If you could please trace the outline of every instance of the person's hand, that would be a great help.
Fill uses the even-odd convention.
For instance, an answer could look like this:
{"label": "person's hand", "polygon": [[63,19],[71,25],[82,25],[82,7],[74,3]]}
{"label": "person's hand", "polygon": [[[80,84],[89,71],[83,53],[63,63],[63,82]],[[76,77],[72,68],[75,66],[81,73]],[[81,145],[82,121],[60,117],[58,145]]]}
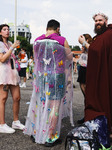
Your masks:
{"label": "person's hand", "polygon": [[84,36],[82,35],[80,35],[78,39],[79,43],[82,44],[86,41]]}
{"label": "person's hand", "polygon": [[15,43],[10,46],[13,48],[13,49],[20,45],[20,41],[18,40],[14,42]]}

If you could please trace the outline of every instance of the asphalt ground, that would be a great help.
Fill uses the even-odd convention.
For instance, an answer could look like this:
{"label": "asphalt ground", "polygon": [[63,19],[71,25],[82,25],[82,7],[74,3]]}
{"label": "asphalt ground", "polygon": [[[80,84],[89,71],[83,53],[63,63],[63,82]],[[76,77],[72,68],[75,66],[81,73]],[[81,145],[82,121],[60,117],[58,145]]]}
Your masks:
{"label": "asphalt ground", "polygon": [[[39,144],[33,143],[28,135],[24,135],[22,131],[20,130],[16,130],[16,132],[12,134],[1,134],[0,132],[0,150],[60,150],[64,150],[65,144],[65,139],[68,132],[72,129],[73,129],[70,124],[69,117],[67,118],[65,118],[62,122],[61,136],[59,137],[62,139],[62,143],[53,147],[49,148]],[[74,125],[77,126],[77,120],[82,118],[83,117],[84,103],[84,99],[82,94],[80,90],[79,84],[76,82],[77,78],[77,74],[74,74],[74,82],[75,86],[74,91],[73,110],[74,121]],[[28,106],[27,102],[31,101],[30,100],[32,92],[32,80],[30,79],[31,80],[27,80],[27,87],[25,88],[21,88],[21,96],[20,109],[19,118],[21,122],[21,123],[25,124],[25,117],[27,114],[29,104]],[[10,126],[12,125],[13,118],[12,105],[12,98],[9,92],[9,96],[6,104],[5,113],[5,119],[6,123]]]}

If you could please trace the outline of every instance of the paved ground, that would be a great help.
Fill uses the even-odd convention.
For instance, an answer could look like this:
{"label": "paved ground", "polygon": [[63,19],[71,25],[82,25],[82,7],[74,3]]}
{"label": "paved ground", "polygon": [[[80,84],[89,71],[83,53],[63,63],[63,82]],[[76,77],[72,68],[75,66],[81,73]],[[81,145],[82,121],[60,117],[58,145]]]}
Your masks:
{"label": "paved ground", "polygon": [[[68,120],[70,118],[67,118],[63,120],[61,134],[62,144],[55,146],[51,148],[47,148],[42,145],[36,144],[31,141],[29,136],[23,134],[22,131],[17,130],[14,134],[0,134],[0,150],[58,150],[56,149],[64,150],[65,138],[67,134],[72,128]],[[74,119],[75,126],[77,125],[76,122],[79,119],[83,117],[83,96],[80,90],[79,85],[76,81],[77,77],[77,74],[74,75],[75,82],[74,95],[73,107]],[[30,101],[30,99],[32,91],[32,83],[31,85],[32,80],[27,80],[27,88],[21,89],[21,95],[20,112],[20,120],[24,125],[25,121],[25,117],[27,114],[28,106],[26,103]],[[7,101],[6,108],[6,122],[10,127],[13,120],[12,105],[12,99],[9,92],[9,97]]]}

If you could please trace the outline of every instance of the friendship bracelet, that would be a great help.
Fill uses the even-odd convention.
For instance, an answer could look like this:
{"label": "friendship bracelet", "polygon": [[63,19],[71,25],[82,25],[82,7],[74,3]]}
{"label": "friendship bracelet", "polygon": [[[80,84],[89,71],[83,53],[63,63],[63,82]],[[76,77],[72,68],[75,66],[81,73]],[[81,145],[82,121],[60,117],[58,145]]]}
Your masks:
{"label": "friendship bracelet", "polygon": [[87,43],[85,40],[82,44],[83,47],[84,45],[84,48]]}

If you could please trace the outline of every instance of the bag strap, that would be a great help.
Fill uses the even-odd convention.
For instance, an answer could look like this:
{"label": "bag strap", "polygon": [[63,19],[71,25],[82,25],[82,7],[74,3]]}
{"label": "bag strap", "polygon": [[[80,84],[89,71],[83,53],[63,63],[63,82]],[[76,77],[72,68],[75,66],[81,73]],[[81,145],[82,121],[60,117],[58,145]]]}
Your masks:
{"label": "bag strap", "polygon": [[84,124],[77,126],[80,127],[84,127],[88,129],[89,133],[91,133],[90,128],[89,130],[88,126],[83,123]]}
{"label": "bag strap", "polygon": [[78,140],[76,140],[79,150],[81,150],[81,148],[80,144]]}
{"label": "bag strap", "polygon": [[99,148],[103,148],[102,147],[99,141],[97,132],[94,130],[93,131],[93,138],[95,141],[97,145],[98,149],[99,150]]}
{"label": "bag strap", "polygon": [[[99,148],[102,148],[101,144],[99,142],[98,135],[96,131],[94,130],[92,131],[93,137],[93,141],[95,141],[97,145],[98,149],[99,150]],[[88,128],[89,127],[84,124],[83,124],[79,126],[83,126],[87,128],[90,133],[91,133],[90,129]],[[89,145],[90,143],[92,148],[92,144],[91,141],[87,141],[90,142]]]}
{"label": "bag strap", "polygon": [[85,140],[89,142],[89,145],[91,149],[92,150],[92,139],[81,139],[77,137],[72,136],[71,138],[71,136],[67,136],[65,143],[65,150],[66,150],[68,140],[69,141],[71,145],[72,140],[75,140],[77,143],[79,150],[81,150],[81,148],[79,140],[81,141],[85,141]]}
{"label": "bag strap", "polygon": [[[84,141],[82,140],[86,141],[85,140],[89,142],[89,145],[91,149],[92,150],[92,143],[95,139],[97,144],[97,145],[100,149],[101,145],[99,142],[97,134],[95,130],[93,130],[93,139],[81,139],[78,137],[74,137],[71,131],[70,134],[67,135],[65,143],[65,150],[67,145],[68,139],[71,143],[73,141],[71,140],[76,140],[77,144],[78,144],[79,150],[81,149],[79,141],[80,140]],[[89,133],[91,133],[90,129],[84,124],[77,126],[80,127],[86,127],[88,129]]]}

